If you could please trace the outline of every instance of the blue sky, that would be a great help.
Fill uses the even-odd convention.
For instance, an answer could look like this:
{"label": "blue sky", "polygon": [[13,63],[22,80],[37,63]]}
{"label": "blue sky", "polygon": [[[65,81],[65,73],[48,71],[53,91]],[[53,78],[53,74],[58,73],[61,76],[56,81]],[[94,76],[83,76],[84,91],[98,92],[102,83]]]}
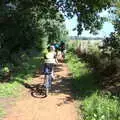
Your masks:
{"label": "blue sky", "polygon": [[[81,36],[90,37],[104,37],[109,36],[110,33],[114,31],[114,27],[113,26],[110,22],[106,22],[103,24],[103,28],[99,31],[97,35],[95,36],[91,34],[87,31],[83,31],[83,34],[82,32]],[[77,35],[77,31],[73,31],[73,28],[75,28],[77,24],[77,18],[75,17],[71,18],[73,19],[69,19],[65,18],[65,24],[67,29],[69,33],[69,36],[76,36]],[[102,16],[111,17],[109,16],[107,11],[103,11],[100,15]]]}

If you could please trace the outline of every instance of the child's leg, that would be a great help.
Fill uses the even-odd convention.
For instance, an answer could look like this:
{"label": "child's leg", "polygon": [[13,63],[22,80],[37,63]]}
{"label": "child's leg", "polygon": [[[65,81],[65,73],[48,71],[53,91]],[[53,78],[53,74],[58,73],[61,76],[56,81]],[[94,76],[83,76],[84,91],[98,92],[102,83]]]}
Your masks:
{"label": "child's leg", "polygon": [[52,71],[51,75],[53,80],[55,79],[54,68],[54,64],[52,64]]}

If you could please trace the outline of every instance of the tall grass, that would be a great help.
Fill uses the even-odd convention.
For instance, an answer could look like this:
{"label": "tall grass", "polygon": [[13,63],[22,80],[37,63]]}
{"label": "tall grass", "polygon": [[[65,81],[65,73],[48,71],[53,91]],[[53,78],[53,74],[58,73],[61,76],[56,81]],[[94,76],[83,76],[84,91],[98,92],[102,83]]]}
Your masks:
{"label": "tall grass", "polygon": [[100,76],[98,76],[92,73],[87,66],[86,63],[82,62],[81,61],[78,57],[71,52],[67,55],[68,65],[73,75],[73,78],[71,79],[73,92],[77,101],[80,101],[80,105],[78,108],[82,111],[83,117],[84,120],[120,120],[120,99],[117,97],[113,96],[109,93],[110,94],[103,94],[103,93],[98,85],[95,81],[97,80],[95,79],[100,79]]}

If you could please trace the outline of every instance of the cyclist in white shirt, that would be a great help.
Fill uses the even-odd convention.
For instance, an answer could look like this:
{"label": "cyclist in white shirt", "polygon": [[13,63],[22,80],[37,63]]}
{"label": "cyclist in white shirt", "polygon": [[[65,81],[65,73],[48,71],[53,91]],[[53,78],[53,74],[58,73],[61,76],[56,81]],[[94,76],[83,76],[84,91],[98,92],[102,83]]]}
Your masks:
{"label": "cyclist in white shirt", "polygon": [[47,74],[47,72],[51,73],[53,80],[54,78],[54,66],[57,62],[58,65],[58,63],[55,50],[54,46],[49,46],[48,48],[48,52],[45,54],[44,59],[45,57],[44,64],[44,73]]}

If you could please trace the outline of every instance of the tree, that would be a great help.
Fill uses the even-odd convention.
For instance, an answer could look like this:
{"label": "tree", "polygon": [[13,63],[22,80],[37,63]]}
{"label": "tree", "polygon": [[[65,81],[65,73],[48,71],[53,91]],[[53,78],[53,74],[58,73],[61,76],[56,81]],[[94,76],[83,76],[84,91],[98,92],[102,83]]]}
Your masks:
{"label": "tree", "polygon": [[[63,24],[64,20],[63,14],[69,17],[70,18],[74,16],[72,15],[77,15],[78,24],[77,29],[79,34],[82,32],[83,28],[90,31],[91,32],[95,33],[97,29],[100,29],[104,20],[98,13],[102,11],[104,9],[106,9],[112,5],[112,1],[115,1],[113,0],[19,0],[21,1],[15,0],[1,0],[0,3],[0,49],[1,47],[0,53],[3,59],[4,54],[5,55],[10,57],[6,58],[6,59],[11,58],[11,54],[20,50],[20,49],[24,49],[30,48],[40,42],[45,41],[41,38],[48,38],[49,41],[61,39],[60,37],[62,36],[61,33],[66,33],[63,28]],[[61,15],[61,11],[64,13],[62,14]],[[43,44],[38,44],[41,45]]]}
{"label": "tree", "polygon": [[0,49],[0,61],[2,60],[6,63],[7,61],[11,61],[12,57],[12,54],[17,53],[18,51],[22,49],[25,50],[29,48],[37,46],[37,47],[42,48],[42,42],[46,41],[44,40],[51,37],[52,37],[51,41],[52,40],[58,39],[59,34],[60,34],[59,30],[60,28],[63,24],[64,18],[63,20],[63,15],[59,13],[59,12],[54,5],[55,5],[55,1],[50,2],[46,0],[47,1],[36,0],[38,1],[26,0],[20,0],[22,1],[14,0],[5,0],[7,1],[2,0],[0,4]]}
{"label": "tree", "polygon": [[112,22],[114,26],[115,32],[111,33],[110,37],[107,37],[104,41],[104,49],[107,49],[105,51],[109,49],[109,50],[111,53],[113,58],[116,57],[120,57],[119,54],[120,56],[120,2],[117,2],[113,5],[115,5],[115,7],[112,11],[113,16],[115,16],[113,20],[112,18]]}
{"label": "tree", "polygon": [[[85,30],[90,30],[90,32],[95,33],[97,29],[101,29],[102,25],[103,21],[104,23],[104,18],[99,15],[98,13],[99,13],[104,9],[106,9],[112,6],[114,2],[117,2],[114,0],[43,0],[45,1],[37,0],[22,0],[18,2],[17,0],[9,0],[5,0],[6,2],[8,1],[8,3],[12,2],[20,11],[24,11],[29,9],[30,10],[34,10],[34,12],[39,12],[40,15],[37,16],[41,17],[41,14],[45,17],[49,10],[50,16],[52,18],[54,18],[56,15],[56,11],[57,13],[59,9],[61,11],[65,14],[64,15],[70,18],[74,16],[75,15],[77,16],[78,24],[77,29],[79,34],[81,34],[82,31],[85,27]],[[3,3],[5,2],[0,2]]]}
{"label": "tree", "polygon": [[115,19],[112,19],[112,22],[114,26],[115,30],[115,32],[112,32],[110,35],[110,37],[105,38],[103,42],[103,47],[100,49],[104,50],[102,51],[103,55],[103,57],[108,59],[108,65],[111,72],[110,74],[114,73],[118,73],[120,69],[119,63],[120,61],[120,3],[119,1],[115,3],[114,4],[114,8],[112,9],[112,13],[114,17],[113,18]]}
{"label": "tree", "polygon": [[102,23],[103,23],[105,19],[99,15],[100,11],[101,13],[103,9],[106,9],[112,6],[115,1],[113,0],[58,0],[57,4],[59,9],[63,12],[66,16],[71,18],[72,17],[75,15],[77,16],[78,25],[77,26],[78,34],[82,34],[80,33],[84,30],[82,29],[89,30],[90,30],[91,33],[96,33],[96,29],[97,30],[101,29],[102,25]]}

